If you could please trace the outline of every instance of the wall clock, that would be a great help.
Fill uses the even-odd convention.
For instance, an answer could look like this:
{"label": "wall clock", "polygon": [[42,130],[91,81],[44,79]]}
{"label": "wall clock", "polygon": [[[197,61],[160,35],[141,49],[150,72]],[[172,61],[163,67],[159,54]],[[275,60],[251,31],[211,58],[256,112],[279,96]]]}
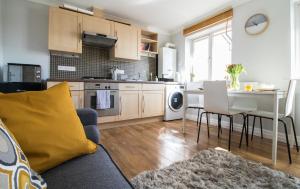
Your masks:
{"label": "wall clock", "polygon": [[256,14],[252,16],[247,20],[247,21],[245,25],[245,30],[247,34],[252,35],[257,35],[262,33],[267,29],[269,24],[269,20],[267,16],[263,14]]}

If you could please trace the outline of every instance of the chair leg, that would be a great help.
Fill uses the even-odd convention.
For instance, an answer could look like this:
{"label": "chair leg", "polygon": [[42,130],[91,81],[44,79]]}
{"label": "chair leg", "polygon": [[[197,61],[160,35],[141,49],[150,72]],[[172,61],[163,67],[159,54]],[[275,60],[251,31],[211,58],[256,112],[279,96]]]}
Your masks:
{"label": "chair leg", "polygon": [[289,163],[292,164],[291,156],[290,149],[289,141],[288,136],[287,127],[285,122],[281,120],[278,120],[283,123],[285,131],[286,139],[287,146],[289,159]]}
{"label": "chair leg", "polygon": [[198,110],[197,119],[197,127],[199,123],[200,110],[200,107]]}
{"label": "chair leg", "polygon": [[210,137],[209,126],[209,117],[207,112],[206,114],[207,125],[207,129],[208,139]]}
{"label": "chair leg", "polygon": [[254,116],[253,121],[252,129],[251,142],[253,140],[254,128],[255,128],[256,116]]}
{"label": "chair leg", "polygon": [[218,113],[218,139],[220,136],[220,115]]}
{"label": "chair leg", "polygon": [[[233,130],[233,120],[232,120],[232,128],[231,128],[231,131],[233,132],[234,130]],[[233,119],[233,118],[232,118]]]}
{"label": "chair leg", "polygon": [[245,129],[246,123],[246,118],[244,115],[243,120],[243,124],[241,136],[239,146],[240,149],[241,147],[242,141],[243,139],[244,131],[246,128]]}
{"label": "chair leg", "polygon": [[296,145],[297,152],[299,152],[299,148],[298,144],[297,137],[295,129],[295,125],[294,122],[293,117],[289,116],[287,117],[291,119],[292,126],[293,128],[294,138]]}
{"label": "chair leg", "polygon": [[263,135],[262,122],[262,118],[260,116],[260,121],[261,135],[261,139],[263,139]]}
{"label": "chair leg", "polygon": [[222,120],[222,115],[220,115],[220,130],[222,135],[222,124],[221,126]]}
{"label": "chair leg", "polygon": [[202,116],[205,112],[203,112],[200,114],[199,127],[198,125],[198,130],[197,143],[199,142],[200,130],[201,128]]}
{"label": "chair leg", "polygon": [[231,135],[233,124],[233,118],[234,117],[230,116],[230,121],[229,134],[229,140],[228,147],[228,151],[230,151],[231,143]]}
{"label": "chair leg", "polygon": [[248,142],[249,144],[248,140],[249,126],[249,115],[247,115],[246,118],[246,125],[245,130],[246,128],[245,132],[246,138],[246,144],[248,148]]}

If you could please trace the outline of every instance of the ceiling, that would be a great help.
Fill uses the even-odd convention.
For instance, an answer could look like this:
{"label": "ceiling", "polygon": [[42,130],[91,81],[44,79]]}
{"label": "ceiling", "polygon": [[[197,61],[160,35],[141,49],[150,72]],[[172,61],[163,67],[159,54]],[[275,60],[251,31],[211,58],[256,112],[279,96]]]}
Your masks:
{"label": "ceiling", "polygon": [[70,4],[75,5],[82,8],[89,8],[93,6],[104,9],[104,11],[108,14],[114,15],[121,18],[125,18],[133,21],[146,27],[151,28],[169,33],[172,33],[201,19],[206,16],[209,16],[232,6],[235,1],[242,1],[240,0],[83,0],[29,0],[33,1],[52,5],[62,3],[62,2]]}

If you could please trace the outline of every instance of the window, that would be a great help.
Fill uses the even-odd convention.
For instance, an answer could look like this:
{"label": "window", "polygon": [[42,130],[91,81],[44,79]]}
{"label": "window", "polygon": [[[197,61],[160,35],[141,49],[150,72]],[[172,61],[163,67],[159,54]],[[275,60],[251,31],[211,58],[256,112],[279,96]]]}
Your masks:
{"label": "window", "polygon": [[292,4],[291,11],[291,51],[292,55],[291,60],[292,60],[291,69],[291,77],[295,79],[299,79],[300,77],[300,0],[294,0]]}
{"label": "window", "polygon": [[191,65],[189,65],[190,69],[191,76],[192,81],[213,80],[224,80],[226,76],[226,66],[231,63],[231,48],[232,44],[231,40],[232,36],[231,28],[231,24],[229,22],[224,24],[224,23],[213,29],[208,30],[200,33],[206,33],[202,35],[201,34],[191,39],[190,61],[189,61]]}

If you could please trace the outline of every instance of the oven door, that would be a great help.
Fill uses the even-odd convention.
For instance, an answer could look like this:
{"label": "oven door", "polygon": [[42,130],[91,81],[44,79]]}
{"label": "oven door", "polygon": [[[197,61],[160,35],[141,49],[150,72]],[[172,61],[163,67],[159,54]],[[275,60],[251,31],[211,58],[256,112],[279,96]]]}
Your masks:
{"label": "oven door", "polygon": [[94,109],[98,112],[100,117],[108,116],[112,116],[119,115],[119,91],[117,90],[110,90],[110,100],[111,104],[109,109],[98,109],[96,108],[97,100],[97,95],[96,90],[85,90],[85,97],[84,95],[85,102],[84,104],[85,108],[90,108]]}

